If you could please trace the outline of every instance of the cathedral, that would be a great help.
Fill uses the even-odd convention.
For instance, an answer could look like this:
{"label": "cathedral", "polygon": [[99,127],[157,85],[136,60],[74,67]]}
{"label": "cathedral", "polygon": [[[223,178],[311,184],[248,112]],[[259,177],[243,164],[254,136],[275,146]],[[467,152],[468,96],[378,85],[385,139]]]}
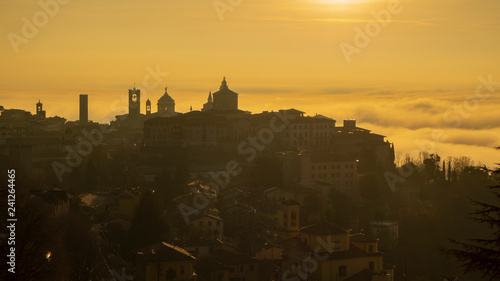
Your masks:
{"label": "cathedral", "polygon": [[[152,113],[152,103],[148,98],[145,103],[146,107],[146,114],[144,115],[140,113],[141,91],[135,88],[129,90],[129,103],[128,122],[128,126],[132,128],[137,128],[141,127],[142,121],[157,117],[167,117],[174,116],[178,114],[175,110],[175,100],[169,94],[166,87],[163,95],[157,100],[157,112]],[[208,97],[207,102],[203,104],[201,111],[205,112],[211,110],[225,111],[234,110],[238,110],[238,93],[230,90],[227,84],[226,78],[224,77],[219,88],[219,90],[213,93],[210,90]],[[126,117],[126,115],[121,116],[117,116],[117,120],[119,119],[124,120],[118,117]]]}
{"label": "cathedral", "polygon": [[167,93],[167,87],[165,87],[165,92],[163,96],[158,100],[157,105],[157,109],[159,113],[166,113],[169,115],[173,115],[175,112],[175,102],[173,98]]}
{"label": "cathedral", "polygon": [[237,110],[238,108],[238,93],[237,93],[233,91],[228,88],[227,83],[225,77],[224,78],[218,91],[213,94],[213,109],[220,110]]}

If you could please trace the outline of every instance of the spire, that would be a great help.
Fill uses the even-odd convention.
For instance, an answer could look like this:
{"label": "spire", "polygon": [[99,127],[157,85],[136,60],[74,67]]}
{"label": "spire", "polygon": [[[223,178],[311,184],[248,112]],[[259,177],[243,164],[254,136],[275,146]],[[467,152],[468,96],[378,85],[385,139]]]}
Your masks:
{"label": "spire", "polygon": [[208,102],[212,102],[212,96],[211,91],[209,91]]}
{"label": "spire", "polygon": [[192,106],[190,106],[190,111],[192,111]]}
{"label": "spire", "polygon": [[220,87],[220,90],[227,89],[228,89],[227,83],[225,77],[224,75],[224,77]]}
{"label": "spire", "polygon": [[165,88],[165,93],[167,93],[167,85]]}

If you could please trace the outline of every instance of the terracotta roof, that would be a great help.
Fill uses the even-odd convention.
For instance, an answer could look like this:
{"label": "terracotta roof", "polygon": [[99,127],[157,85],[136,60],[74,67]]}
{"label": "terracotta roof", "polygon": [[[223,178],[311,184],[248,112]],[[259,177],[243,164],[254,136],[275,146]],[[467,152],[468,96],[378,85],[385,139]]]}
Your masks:
{"label": "terracotta roof", "polygon": [[344,234],[349,233],[350,229],[346,229],[329,222],[320,222],[322,223],[318,223],[300,228],[300,232],[302,232],[310,234],[321,234],[325,235],[332,234]]}
{"label": "terracotta roof", "polygon": [[355,242],[367,242],[369,243],[376,242],[380,239],[364,234],[365,233],[357,233],[359,234],[354,234],[350,236],[350,241]]}

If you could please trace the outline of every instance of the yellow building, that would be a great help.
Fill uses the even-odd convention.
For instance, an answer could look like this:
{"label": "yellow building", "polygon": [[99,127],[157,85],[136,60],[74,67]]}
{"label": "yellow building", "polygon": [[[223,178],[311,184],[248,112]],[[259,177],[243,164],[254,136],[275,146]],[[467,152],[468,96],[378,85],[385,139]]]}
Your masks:
{"label": "yellow building", "polygon": [[137,280],[142,281],[195,281],[196,277],[193,266],[196,258],[182,248],[164,242],[140,249],[137,253]]}
{"label": "yellow building", "polygon": [[[350,229],[345,229],[327,221],[300,228],[299,242],[303,244],[301,252],[304,254],[296,254],[288,256],[286,262],[284,261],[283,275],[285,279],[290,280],[294,277],[300,277],[305,280],[332,281],[394,281],[394,268],[383,263],[383,253],[378,251],[378,239],[361,233],[357,234],[350,234]],[[299,249],[295,242],[294,246],[289,245],[295,249]],[[292,252],[287,249],[284,249],[284,253]]]}

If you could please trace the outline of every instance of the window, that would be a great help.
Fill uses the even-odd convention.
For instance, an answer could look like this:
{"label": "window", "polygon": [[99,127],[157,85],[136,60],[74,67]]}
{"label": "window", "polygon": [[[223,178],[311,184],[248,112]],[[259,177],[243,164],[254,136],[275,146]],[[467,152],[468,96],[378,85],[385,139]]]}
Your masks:
{"label": "window", "polygon": [[373,271],[374,271],[374,262],[369,262],[369,269]]}
{"label": "window", "polygon": [[211,226],[212,225],[212,221],[208,221],[208,226]]}
{"label": "window", "polygon": [[217,221],[216,224],[218,226],[220,226],[220,221]]}
{"label": "window", "polygon": [[254,271],[255,269],[255,265],[250,265],[249,268],[250,271]]}
{"label": "window", "polygon": [[315,165],[312,165],[312,170],[315,170]]}
{"label": "window", "polygon": [[372,253],[373,253],[374,250],[373,245],[369,245],[369,252]]}
{"label": "window", "polygon": [[331,176],[333,178],[335,178],[335,173],[332,173]]}
{"label": "window", "polygon": [[203,226],[203,221],[200,221],[199,224],[200,227]]}
{"label": "window", "polygon": [[346,265],[342,265],[340,266],[339,267],[338,271],[338,275],[339,277],[343,277],[347,276],[347,267]]}
{"label": "window", "polygon": [[349,167],[348,164],[345,164],[345,168],[348,168]]}
{"label": "window", "polygon": [[243,272],[244,270],[244,266],[240,266],[240,272]]}
{"label": "window", "polygon": [[334,250],[340,250],[340,241],[336,240],[338,241],[334,241]]}
{"label": "window", "polygon": [[235,269],[234,271],[234,267],[229,267],[229,271],[228,269],[229,273],[234,273]]}

